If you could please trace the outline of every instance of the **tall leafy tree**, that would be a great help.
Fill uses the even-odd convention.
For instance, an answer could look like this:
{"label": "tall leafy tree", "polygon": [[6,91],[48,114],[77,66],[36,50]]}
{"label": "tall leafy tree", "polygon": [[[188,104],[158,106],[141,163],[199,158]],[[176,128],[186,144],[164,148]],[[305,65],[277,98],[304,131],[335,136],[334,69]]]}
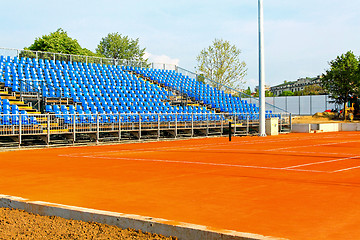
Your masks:
{"label": "tall leafy tree", "polygon": [[236,47],[235,45],[231,45],[229,41],[224,40],[220,39],[215,39],[212,45],[207,48],[203,49],[197,57],[198,66],[197,70],[204,75],[204,77],[208,78],[216,82],[211,84],[221,90],[223,87],[222,85],[237,89],[241,87],[245,83],[244,78],[247,72],[246,63],[240,59],[241,50]]}
{"label": "tall leafy tree", "polygon": [[67,32],[60,28],[58,30],[47,35],[42,35],[44,36],[35,39],[34,43],[24,50],[42,51],[47,52],[60,53],[78,55],[91,55],[89,56],[96,55],[89,50],[81,47],[77,40],[72,38],[68,36]]}
{"label": "tall leafy tree", "polygon": [[[329,63],[330,67],[326,72],[321,80],[321,84],[335,101],[335,102],[339,104],[343,104],[345,109],[348,101],[353,97],[357,97],[360,91],[359,66],[359,60],[352,51],[348,51],[348,52],[339,56],[334,60]],[[343,117],[346,119],[346,112]]]}
{"label": "tall leafy tree", "polygon": [[102,38],[102,39],[97,47],[96,51],[97,53],[109,58],[120,59],[127,59],[139,61],[144,61],[145,48],[140,48],[139,44],[139,40],[138,38],[134,40],[127,36],[123,36],[118,33],[109,33],[106,37]]}

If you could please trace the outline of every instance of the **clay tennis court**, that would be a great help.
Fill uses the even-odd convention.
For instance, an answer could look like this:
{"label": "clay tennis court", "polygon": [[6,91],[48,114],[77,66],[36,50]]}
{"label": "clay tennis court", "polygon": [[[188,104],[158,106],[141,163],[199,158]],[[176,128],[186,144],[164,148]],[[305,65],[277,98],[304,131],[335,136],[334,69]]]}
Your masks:
{"label": "clay tennis court", "polygon": [[209,226],[210,229],[226,229],[292,239],[357,239],[360,233],[360,134],[356,132],[337,132],[335,133],[303,134],[290,134],[263,138],[259,137],[234,137],[230,143],[227,138],[208,138],[172,141],[112,145],[101,146],[58,148],[0,152],[0,193],[36,200],[124,213],[129,213]]}

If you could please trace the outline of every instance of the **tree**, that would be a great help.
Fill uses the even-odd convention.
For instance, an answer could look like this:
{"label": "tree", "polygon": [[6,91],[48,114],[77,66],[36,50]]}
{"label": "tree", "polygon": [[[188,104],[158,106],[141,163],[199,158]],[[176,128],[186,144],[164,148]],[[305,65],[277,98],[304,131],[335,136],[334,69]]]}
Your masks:
{"label": "tree", "polygon": [[53,32],[48,35],[44,35],[40,38],[36,38],[33,44],[28,47],[29,48],[24,48],[25,50],[40,51],[56,53],[60,53],[78,55],[88,55],[93,56],[95,54],[89,50],[81,47],[77,40],[72,38],[68,36],[67,32],[60,28],[57,31]]}
{"label": "tree", "polygon": [[203,75],[204,74],[199,74],[198,76],[197,74],[197,79],[196,80],[201,83],[205,84],[205,79]]}
{"label": "tree", "polygon": [[284,91],[278,96],[294,96],[294,93],[291,91]]}
{"label": "tree", "polygon": [[[346,109],[346,105],[349,100],[353,97],[358,96],[359,92],[360,82],[359,75],[359,59],[355,56],[353,52],[349,51],[347,53],[337,57],[337,58],[329,63],[330,67],[326,72],[321,80],[321,84],[324,89],[329,93],[331,98],[335,100],[336,103],[344,105],[344,110]],[[346,110],[344,116],[346,121]]]}
{"label": "tree", "polygon": [[218,89],[222,89],[223,85],[233,88],[238,89],[246,82],[242,79],[246,76],[247,71],[245,62],[240,60],[241,49],[240,51],[235,45],[231,45],[229,41],[225,41],[221,39],[215,39],[212,45],[205,49],[203,49],[197,57],[198,65],[197,70],[202,73],[205,77],[210,79],[214,81],[211,85],[218,88]]}
{"label": "tree", "polygon": [[302,92],[302,95],[316,95],[325,94],[325,93],[324,89],[319,85],[315,84],[313,85],[305,86]]}
{"label": "tree", "polygon": [[123,36],[118,33],[109,33],[106,37],[102,38],[102,39],[97,47],[96,52],[108,58],[121,59],[125,59],[139,61],[147,61],[143,58],[145,53],[145,48],[140,48],[139,44],[139,40],[138,38],[134,40],[127,36]]}
{"label": "tree", "polygon": [[[265,97],[272,97],[275,95],[270,91],[265,91]],[[257,90],[254,95],[254,97],[259,97],[259,91]]]}
{"label": "tree", "polygon": [[247,88],[247,89],[243,91],[243,92],[249,96],[251,96],[252,92],[250,87]]}

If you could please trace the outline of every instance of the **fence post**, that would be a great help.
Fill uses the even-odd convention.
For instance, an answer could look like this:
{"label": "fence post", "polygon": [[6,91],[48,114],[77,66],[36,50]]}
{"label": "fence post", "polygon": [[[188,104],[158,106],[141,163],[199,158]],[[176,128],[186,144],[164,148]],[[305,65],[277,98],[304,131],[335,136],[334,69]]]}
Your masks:
{"label": "fence post", "polygon": [[21,114],[17,115],[19,116],[19,147],[18,145],[19,149],[21,147],[22,139],[22,115]]}
{"label": "fence post", "polygon": [[246,135],[249,135],[249,116],[247,113],[246,118]]}
{"label": "fence post", "polygon": [[301,102],[300,104],[301,99],[299,95],[298,99],[299,103],[299,115],[301,115]]}
{"label": "fence post", "polygon": [[195,136],[194,135],[194,123],[193,118],[194,120],[194,113],[191,113],[191,137]]}
{"label": "fence post", "polygon": [[118,141],[121,141],[121,116],[119,112],[118,117]]}
{"label": "fence post", "polygon": [[158,112],[157,116],[158,122],[158,140],[160,137],[160,115]]}
{"label": "fence post", "polygon": [[310,95],[310,115],[312,115],[312,95]]}
{"label": "fence post", "polygon": [[138,138],[139,138],[140,141],[141,137],[141,124],[142,120],[141,122],[142,118],[140,113],[138,114],[139,116],[139,134],[138,132],[139,136]]}
{"label": "fence post", "polygon": [[236,133],[236,123],[237,117],[235,112],[234,123],[234,137]]}
{"label": "fence post", "polygon": [[220,116],[221,116],[221,137],[223,134],[223,123],[224,115],[222,112]]}
{"label": "fence post", "polygon": [[325,95],[325,110],[327,110],[327,107],[328,95]]}
{"label": "fence post", "polygon": [[231,121],[229,121],[229,141],[231,141],[232,134],[232,130]]}
{"label": "fence post", "polygon": [[99,144],[99,116],[101,115],[97,114],[96,115],[96,119],[97,123],[96,121],[97,126],[96,137],[96,144]]}
{"label": "fence post", "polygon": [[51,114],[47,113],[47,146],[49,146],[50,142],[50,129],[51,131],[50,126],[50,115]]}
{"label": "fence post", "polygon": [[76,139],[76,117],[74,112],[73,117],[73,145],[75,143]]}
{"label": "fence post", "polygon": [[207,119],[207,123],[206,134],[208,137],[209,133],[209,113],[206,113]]}
{"label": "fence post", "polygon": [[175,138],[177,138],[177,132],[178,134],[177,127],[177,121],[178,113],[175,113]]}

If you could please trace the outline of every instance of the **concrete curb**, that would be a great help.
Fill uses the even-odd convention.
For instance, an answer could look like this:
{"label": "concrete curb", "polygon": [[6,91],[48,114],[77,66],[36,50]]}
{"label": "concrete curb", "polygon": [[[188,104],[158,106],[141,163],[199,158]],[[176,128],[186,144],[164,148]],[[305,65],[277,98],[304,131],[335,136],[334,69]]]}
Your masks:
{"label": "concrete curb", "polygon": [[212,240],[256,240],[270,240],[281,239],[279,238],[269,237],[256,234],[246,233],[228,230],[220,230],[211,228],[204,226],[172,221],[159,218],[154,218],[143,216],[113,212],[91,209],[38,201],[32,201],[19,197],[4,195],[0,194],[0,207],[20,209],[31,213],[46,216],[56,216],[64,218],[84,221],[88,222],[91,221],[110,225],[114,225],[124,229],[131,228],[144,231],[146,232],[155,233],[167,236],[175,236],[182,240],[197,240],[201,239]]}

